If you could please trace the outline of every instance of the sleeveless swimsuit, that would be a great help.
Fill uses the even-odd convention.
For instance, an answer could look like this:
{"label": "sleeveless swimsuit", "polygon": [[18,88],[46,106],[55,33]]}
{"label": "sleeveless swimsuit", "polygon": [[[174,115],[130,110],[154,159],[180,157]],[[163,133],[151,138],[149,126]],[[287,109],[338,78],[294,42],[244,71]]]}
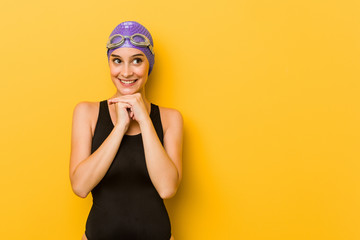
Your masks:
{"label": "sleeveless swimsuit", "polygon": [[[118,150],[108,170],[103,178],[92,190],[93,204],[87,218],[85,234],[89,240],[169,240],[171,236],[171,229],[170,220],[165,206],[163,200],[159,195],[152,183],[147,170],[142,137],[141,133],[136,135],[124,135]],[[92,140],[91,153],[95,152],[111,132],[114,127],[110,115],[107,100],[100,101],[98,118]],[[161,143],[163,144],[163,132],[160,115],[159,107],[151,102],[150,117]]]}

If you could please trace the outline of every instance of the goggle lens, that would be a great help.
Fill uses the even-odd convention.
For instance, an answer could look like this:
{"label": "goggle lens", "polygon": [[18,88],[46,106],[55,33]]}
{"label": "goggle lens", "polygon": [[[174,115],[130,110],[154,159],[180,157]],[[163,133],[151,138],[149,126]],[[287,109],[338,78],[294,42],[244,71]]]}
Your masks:
{"label": "goggle lens", "polygon": [[107,48],[110,49],[116,48],[117,47],[121,45],[125,42],[125,39],[130,39],[130,41],[133,45],[138,46],[145,47],[149,47],[149,48],[153,55],[154,55],[153,49],[149,39],[144,35],[142,34],[137,33],[130,36],[124,36],[120,34],[115,34],[109,38],[109,40],[107,44]]}

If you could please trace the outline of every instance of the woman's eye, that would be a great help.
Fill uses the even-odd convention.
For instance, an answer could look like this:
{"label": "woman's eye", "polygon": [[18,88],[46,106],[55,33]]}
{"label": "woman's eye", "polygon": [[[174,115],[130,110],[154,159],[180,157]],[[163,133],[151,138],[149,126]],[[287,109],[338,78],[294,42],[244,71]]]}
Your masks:
{"label": "woman's eye", "polygon": [[137,58],[133,60],[135,63],[141,63],[142,61],[142,59],[141,58]]}
{"label": "woman's eye", "polygon": [[121,62],[120,59],[116,58],[112,60],[114,61],[113,62],[118,64],[119,63]]}

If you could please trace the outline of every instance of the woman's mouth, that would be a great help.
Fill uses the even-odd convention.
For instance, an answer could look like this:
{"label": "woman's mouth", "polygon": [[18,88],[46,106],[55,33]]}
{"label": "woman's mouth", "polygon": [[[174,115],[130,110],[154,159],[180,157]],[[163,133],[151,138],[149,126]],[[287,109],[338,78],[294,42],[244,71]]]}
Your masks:
{"label": "woman's mouth", "polygon": [[131,80],[119,79],[122,84],[126,86],[130,86],[134,84],[138,79]]}

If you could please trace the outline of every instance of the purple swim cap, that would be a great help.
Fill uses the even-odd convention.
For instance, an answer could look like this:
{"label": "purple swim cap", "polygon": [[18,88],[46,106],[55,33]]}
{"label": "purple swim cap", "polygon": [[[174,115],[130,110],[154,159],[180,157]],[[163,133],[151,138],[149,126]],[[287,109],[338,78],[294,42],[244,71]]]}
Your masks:
{"label": "purple swim cap", "polygon": [[[142,25],[140,23],[133,21],[126,21],[121,23],[117,26],[115,28],[110,35],[109,38],[115,34],[120,34],[124,36],[131,36],[134,34],[139,33],[144,35],[149,39],[152,46],[154,46],[152,37],[148,30]],[[108,49],[107,52],[108,60],[109,60],[111,53],[118,48],[122,48],[126,47],[131,48],[135,48],[143,52],[147,58],[149,62],[149,70],[148,74],[149,76],[151,72],[154,64],[154,56],[148,47],[136,46],[132,44],[129,38],[125,38],[125,42],[121,45],[113,49]],[[134,40],[138,40],[135,38],[141,38],[139,37],[135,37]],[[140,42],[144,39],[139,39]]]}

